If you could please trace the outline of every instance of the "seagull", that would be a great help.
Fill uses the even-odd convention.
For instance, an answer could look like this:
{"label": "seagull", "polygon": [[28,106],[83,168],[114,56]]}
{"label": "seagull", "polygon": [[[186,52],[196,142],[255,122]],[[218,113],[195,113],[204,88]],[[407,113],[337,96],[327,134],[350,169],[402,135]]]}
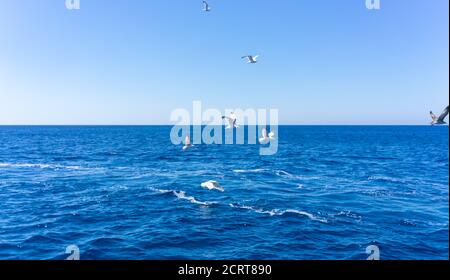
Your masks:
{"label": "seagull", "polygon": [[210,9],[208,2],[204,1],[203,0],[203,4],[204,6],[203,11],[207,12],[211,11],[211,7]]}
{"label": "seagull", "polygon": [[222,116],[222,119],[226,119],[228,121],[228,125],[227,125],[226,129],[236,128],[240,128],[239,127],[236,123],[237,118],[234,112],[232,112],[229,117],[225,116]]}
{"label": "seagull", "polygon": [[224,188],[221,187],[217,181],[208,181],[203,183],[202,182],[201,187],[202,187],[209,190],[217,190],[221,192],[224,192]]}
{"label": "seagull", "polygon": [[431,110],[430,113],[432,120],[431,125],[441,125],[446,124],[445,119],[449,113],[449,106],[447,106],[444,111],[443,111],[439,117],[437,117]]}
{"label": "seagull", "polygon": [[246,55],[248,56],[244,56],[240,58],[242,59],[246,58],[248,61],[248,63],[255,64],[253,63],[257,63],[257,59],[259,55],[254,56],[250,55]]}
{"label": "seagull", "polygon": [[184,144],[183,149],[184,151],[192,147],[193,145],[191,143],[190,136],[186,136],[185,141],[185,146]]}
{"label": "seagull", "polygon": [[259,138],[259,142],[262,144],[267,142],[273,139],[274,139],[275,135],[275,133],[274,132],[270,132],[268,135],[267,132],[266,128],[263,128],[262,131],[262,136],[263,137]]}

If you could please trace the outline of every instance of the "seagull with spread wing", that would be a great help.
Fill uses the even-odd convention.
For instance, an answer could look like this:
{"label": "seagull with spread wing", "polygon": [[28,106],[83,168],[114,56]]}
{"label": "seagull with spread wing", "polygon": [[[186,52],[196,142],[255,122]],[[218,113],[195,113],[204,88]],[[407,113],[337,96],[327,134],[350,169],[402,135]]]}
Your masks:
{"label": "seagull with spread wing", "polygon": [[431,110],[430,113],[432,120],[431,125],[442,125],[446,124],[445,119],[448,116],[449,112],[449,106],[447,106],[444,111],[443,111],[439,117],[437,117]]}
{"label": "seagull with spread wing", "polygon": [[252,55],[249,55],[241,57],[241,59],[245,59],[243,58],[247,59],[248,63],[251,64],[257,63],[258,61],[257,62],[258,55],[254,56]]}
{"label": "seagull with spread wing", "polygon": [[237,117],[233,111],[230,115],[231,116],[222,116],[223,121],[224,120],[227,120],[228,124],[227,123],[226,129],[238,128],[240,127],[236,124],[237,120]]}
{"label": "seagull with spread wing", "polygon": [[216,181],[210,180],[212,181],[208,181],[201,184],[201,187],[210,190],[216,190],[222,192],[226,191],[224,189],[224,188],[220,186],[220,184]]}
{"label": "seagull with spread wing", "polygon": [[208,12],[212,11],[211,10],[211,9],[207,1],[203,1],[203,8],[204,6],[203,11]]}
{"label": "seagull with spread wing", "polygon": [[262,136],[263,137],[259,138],[259,142],[262,144],[264,144],[268,142],[273,139],[274,139],[275,135],[275,133],[273,132],[267,133],[267,132],[266,128],[263,128],[262,131]]}

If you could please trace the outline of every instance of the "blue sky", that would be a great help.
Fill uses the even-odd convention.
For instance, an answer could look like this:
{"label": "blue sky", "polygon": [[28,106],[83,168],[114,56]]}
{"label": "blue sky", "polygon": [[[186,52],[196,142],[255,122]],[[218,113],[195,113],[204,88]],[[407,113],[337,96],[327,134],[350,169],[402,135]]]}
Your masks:
{"label": "blue sky", "polygon": [[[429,124],[428,110],[432,109],[440,113],[448,104],[449,78],[449,2],[445,0],[381,0],[381,11],[367,10],[363,0],[209,0],[212,12],[203,13],[200,0],[81,0],[81,10],[70,11],[65,8],[65,0],[0,0],[0,124],[170,124],[170,112],[177,108],[191,109],[193,100],[202,100],[204,108],[278,108],[281,124]],[[248,66],[240,57],[247,54],[260,54],[260,63]]]}

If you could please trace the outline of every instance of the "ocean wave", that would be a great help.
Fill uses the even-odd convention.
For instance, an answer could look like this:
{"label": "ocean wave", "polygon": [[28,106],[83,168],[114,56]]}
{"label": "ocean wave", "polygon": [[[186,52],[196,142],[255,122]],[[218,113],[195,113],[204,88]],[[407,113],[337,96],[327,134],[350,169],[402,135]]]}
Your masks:
{"label": "ocean wave", "polygon": [[236,169],[238,170],[233,170],[234,173],[242,174],[251,173],[257,173],[255,174],[264,173],[271,174],[276,176],[281,177],[298,180],[315,180],[322,179],[318,176],[305,176],[293,174],[288,172],[284,170],[278,169],[273,170],[265,169]]}
{"label": "ocean wave", "polygon": [[230,207],[234,208],[243,209],[255,212],[255,213],[264,214],[272,216],[282,216],[286,214],[296,214],[301,216],[305,216],[314,221],[317,221],[323,223],[328,223],[328,220],[316,216],[312,214],[305,211],[303,211],[292,209],[282,210],[278,209],[266,210],[252,206],[233,204],[229,204]]}
{"label": "ocean wave", "polygon": [[353,219],[359,222],[362,221],[362,216],[359,215],[349,210],[344,210],[346,211],[341,211],[338,213],[334,214],[330,214],[331,217],[336,217],[343,216],[348,218]]}
{"label": "ocean wave", "polygon": [[391,191],[387,189],[376,189],[372,190],[364,190],[358,191],[362,194],[375,197],[390,197],[394,196],[394,193]]}
{"label": "ocean wave", "polygon": [[155,188],[153,187],[151,187],[147,188],[155,192],[162,193],[162,194],[169,193],[173,192],[173,190],[168,190]]}
{"label": "ocean wave", "polygon": [[[230,203],[228,204],[231,208],[235,208],[248,210],[259,214],[263,214],[271,216],[282,216],[288,214],[294,214],[307,217],[312,220],[324,223],[329,223],[326,219],[318,217],[312,214],[307,212],[294,209],[281,210],[279,209],[266,210],[252,206],[243,205]],[[149,189],[155,192],[163,194],[168,194],[170,193],[174,195],[179,199],[188,201],[194,204],[197,204],[205,206],[209,206],[215,204],[220,204],[217,202],[208,202],[210,201],[205,202],[197,200],[195,197],[186,195],[186,191],[181,191],[161,189],[155,188],[150,186]]]}
{"label": "ocean wave", "polygon": [[185,192],[183,191],[173,191],[174,194],[177,198],[187,200],[191,202],[191,203],[198,204],[202,205],[207,206],[214,204],[214,202],[204,202],[196,200],[195,197],[191,196],[187,196]]}
{"label": "ocean wave", "polygon": [[416,227],[418,226],[417,222],[414,221],[409,219],[403,219],[400,221],[401,225]]}
{"label": "ocean wave", "polygon": [[81,166],[66,166],[55,164],[42,164],[22,163],[0,163],[0,168],[29,168],[50,169],[56,169],[75,170],[96,169],[98,168],[84,168]]}
{"label": "ocean wave", "polygon": [[278,177],[283,177],[291,179],[300,180],[317,180],[322,179],[318,176],[308,176],[292,174],[286,171],[282,170],[274,170],[275,175],[280,176]]}
{"label": "ocean wave", "polygon": [[246,170],[240,169],[236,169],[238,170],[233,170],[234,173],[262,173],[268,171],[265,169],[250,169]]}
{"label": "ocean wave", "polygon": [[367,180],[372,181],[382,181],[386,182],[401,183],[408,183],[408,181],[407,180],[393,177],[383,176],[371,176],[367,178],[369,179]]}

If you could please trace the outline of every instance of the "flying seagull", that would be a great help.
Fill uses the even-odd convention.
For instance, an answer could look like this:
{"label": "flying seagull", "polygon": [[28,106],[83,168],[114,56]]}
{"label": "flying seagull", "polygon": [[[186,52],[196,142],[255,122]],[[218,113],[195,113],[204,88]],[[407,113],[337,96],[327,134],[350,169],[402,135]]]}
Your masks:
{"label": "flying seagull", "polygon": [[186,150],[192,147],[190,136],[186,136],[185,141],[185,143],[183,147],[183,150]]}
{"label": "flying seagull", "polygon": [[210,190],[217,190],[221,192],[224,192],[224,188],[221,187],[217,181],[208,181],[201,184],[201,187]]}
{"label": "flying seagull", "polygon": [[443,111],[439,117],[437,117],[431,110],[430,113],[432,120],[431,125],[441,125],[446,124],[445,119],[449,113],[449,106],[447,106],[444,111]]}
{"label": "flying seagull", "polygon": [[203,7],[204,5],[203,11],[207,12],[211,11],[211,7],[210,9],[208,2],[204,1],[203,2]]}
{"label": "flying seagull", "polygon": [[240,127],[236,124],[237,118],[234,112],[233,112],[229,115],[231,116],[222,116],[223,121],[224,120],[227,120],[228,124],[226,128],[227,129],[236,128]]}
{"label": "flying seagull", "polygon": [[252,64],[257,63],[257,61],[258,55],[254,56],[250,55],[246,55],[248,56],[244,56],[240,58],[243,59],[245,58],[249,61],[247,62]]}
{"label": "flying seagull", "polygon": [[262,136],[263,137],[259,138],[259,142],[262,144],[266,143],[271,140],[274,139],[275,135],[275,133],[274,132],[270,132],[268,135],[266,128],[263,128],[262,131]]}

